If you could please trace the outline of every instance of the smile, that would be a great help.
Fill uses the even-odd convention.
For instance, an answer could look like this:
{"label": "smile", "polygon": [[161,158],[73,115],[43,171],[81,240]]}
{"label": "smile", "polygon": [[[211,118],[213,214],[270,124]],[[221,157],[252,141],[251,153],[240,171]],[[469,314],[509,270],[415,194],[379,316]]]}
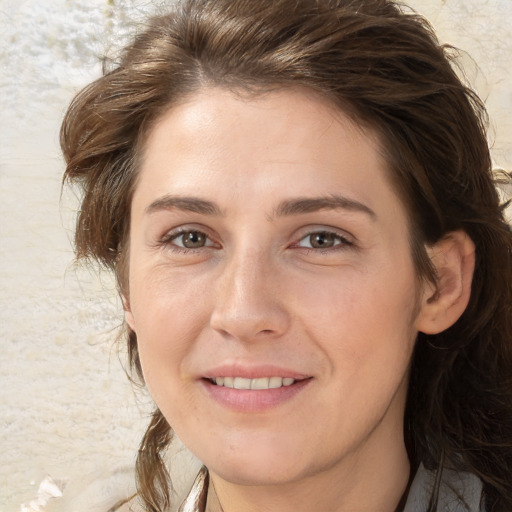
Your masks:
{"label": "smile", "polygon": [[296,378],[279,376],[250,378],[244,377],[223,376],[225,377],[210,377],[201,379],[202,385],[209,397],[219,404],[233,411],[243,413],[262,413],[278,407],[292,401],[298,394],[302,394],[314,380],[312,377],[301,376]]}
{"label": "smile", "polygon": [[260,390],[275,389],[290,386],[296,382],[295,379],[288,377],[279,377],[265,377],[250,379],[251,378],[235,377],[219,377],[208,379],[217,386],[241,390]]}

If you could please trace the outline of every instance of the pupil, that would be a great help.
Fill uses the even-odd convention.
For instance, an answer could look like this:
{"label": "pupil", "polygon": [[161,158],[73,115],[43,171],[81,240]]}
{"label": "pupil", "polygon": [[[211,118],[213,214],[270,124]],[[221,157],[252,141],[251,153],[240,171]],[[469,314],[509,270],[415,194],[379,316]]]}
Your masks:
{"label": "pupil", "polygon": [[185,247],[190,248],[194,248],[203,247],[205,243],[205,235],[199,232],[193,231],[188,233],[184,237],[183,243]]}
{"label": "pupil", "polygon": [[315,233],[310,236],[310,243],[313,248],[321,248],[332,247],[334,244],[334,236],[333,234],[322,232],[324,233]]}

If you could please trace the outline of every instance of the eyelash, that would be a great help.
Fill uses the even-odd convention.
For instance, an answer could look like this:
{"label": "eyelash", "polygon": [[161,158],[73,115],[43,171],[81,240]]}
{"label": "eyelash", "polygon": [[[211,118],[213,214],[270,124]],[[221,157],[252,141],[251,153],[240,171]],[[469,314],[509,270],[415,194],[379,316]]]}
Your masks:
{"label": "eyelash", "polygon": [[[290,246],[296,248],[308,253],[327,253],[329,252],[343,250],[355,244],[345,236],[337,232],[324,229],[312,230],[304,235],[296,242]],[[192,229],[181,228],[166,234],[160,241],[160,245],[173,248],[171,249],[178,253],[193,253],[208,248],[215,247],[215,243],[211,239],[206,232],[199,229]],[[195,248],[189,248],[178,245],[174,242],[179,238],[191,233],[196,233],[205,236],[206,240],[205,245]],[[318,247],[306,247],[299,244],[312,235],[321,235],[334,238],[334,246],[324,248]]]}
{"label": "eyelash", "polygon": [[[300,238],[300,240],[294,244],[294,247],[298,248],[308,253],[313,253],[318,254],[329,253],[336,251],[344,250],[354,245],[354,243],[345,236],[335,231],[324,229],[316,229],[310,231]],[[314,235],[322,235],[334,238],[334,246],[322,248],[320,247],[305,247],[300,245],[301,242],[309,238],[309,239]]]}
{"label": "eyelash", "polygon": [[[168,233],[161,238],[159,245],[167,247],[171,247],[174,252],[187,254],[199,251],[204,249],[213,247],[215,245],[207,233],[199,229],[192,229],[180,228],[176,230]],[[206,236],[207,241],[212,242],[208,245],[201,246],[197,248],[189,248],[176,245],[175,240],[188,234],[193,234],[191,233],[195,233]]]}

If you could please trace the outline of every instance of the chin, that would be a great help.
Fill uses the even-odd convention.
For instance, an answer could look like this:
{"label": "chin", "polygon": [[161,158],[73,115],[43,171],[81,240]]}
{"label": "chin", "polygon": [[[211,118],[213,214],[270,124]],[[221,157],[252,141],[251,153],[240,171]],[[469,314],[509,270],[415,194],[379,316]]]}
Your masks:
{"label": "chin", "polygon": [[308,473],[309,463],[302,445],[291,446],[279,439],[273,441],[252,439],[247,444],[235,443],[226,443],[224,449],[215,453],[210,452],[202,459],[209,470],[229,482],[240,485],[272,485],[281,484],[298,480]]}
{"label": "chin", "polygon": [[230,458],[219,463],[215,463],[211,466],[206,465],[210,471],[218,475],[224,480],[237,485],[259,486],[278,485],[295,481],[301,479],[303,472],[296,466],[290,466],[289,461],[285,464],[276,464],[275,460],[263,461],[256,461],[244,458],[235,460]]}

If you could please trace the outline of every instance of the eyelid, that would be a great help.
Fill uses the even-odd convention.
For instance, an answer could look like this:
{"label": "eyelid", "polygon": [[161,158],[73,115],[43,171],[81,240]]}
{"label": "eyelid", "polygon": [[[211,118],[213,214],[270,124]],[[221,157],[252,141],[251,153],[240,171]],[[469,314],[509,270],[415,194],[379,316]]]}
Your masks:
{"label": "eyelid", "polygon": [[[211,239],[207,234],[197,230],[184,230],[184,231],[176,233],[169,237],[169,242],[173,242],[177,247],[188,250],[201,249],[206,247],[210,247],[214,246],[214,242]],[[191,233],[199,233],[205,236],[205,245],[195,248],[189,248],[179,244],[175,242],[184,236]]]}
{"label": "eyelid", "polygon": [[314,234],[319,233],[324,233],[332,235],[336,237],[341,240],[343,245],[355,245],[356,239],[353,235],[346,231],[341,229],[328,226],[323,226],[320,225],[308,227],[301,231],[295,238],[296,242],[293,244],[298,246],[298,243],[304,239]]}
{"label": "eyelid", "polygon": [[[181,225],[166,231],[158,240],[157,245],[167,247],[172,246],[174,250],[179,251],[193,252],[198,250],[209,249],[216,246],[219,246],[215,239],[216,237],[210,232],[212,231],[204,226],[194,224],[189,225]],[[211,242],[210,244],[196,248],[189,248],[175,244],[173,241],[183,235],[192,232],[196,232],[204,234],[207,240]]]}

